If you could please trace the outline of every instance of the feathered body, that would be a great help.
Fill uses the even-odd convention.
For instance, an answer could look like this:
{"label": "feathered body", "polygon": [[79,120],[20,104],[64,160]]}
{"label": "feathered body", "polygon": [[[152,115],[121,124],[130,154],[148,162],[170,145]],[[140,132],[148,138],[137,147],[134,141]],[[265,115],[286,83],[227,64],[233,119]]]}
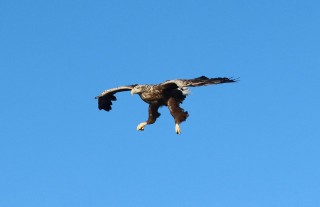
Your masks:
{"label": "feathered body", "polygon": [[194,79],[185,79],[169,80],[159,84],[149,84],[139,85],[137,84],[110,89],[103,92],[98,96],[96,97],[98,100],[98,108],[108,111],[111,110],[112,101],[116,101],[115,93],[123,91],[131,91],[131,94],[138,94],[142,100],[149,104],[149,113],[148,120],[139,124],[137,127],[137,130],[144,130],[144,127],[148,124],[153,124],[160,115],[158,111],[159,107],[163,106],[167,106],[169,110],[175,121],[175,125],[176,133],[179,134],[181,132],[179,124],[187,119],[188,115],[188,112],[183,110],[180,105],[185,99],[189,92],[188,87],[204,86],[214,84],[229,83],[237,81],[229,78],[209,78],[202,76]]}

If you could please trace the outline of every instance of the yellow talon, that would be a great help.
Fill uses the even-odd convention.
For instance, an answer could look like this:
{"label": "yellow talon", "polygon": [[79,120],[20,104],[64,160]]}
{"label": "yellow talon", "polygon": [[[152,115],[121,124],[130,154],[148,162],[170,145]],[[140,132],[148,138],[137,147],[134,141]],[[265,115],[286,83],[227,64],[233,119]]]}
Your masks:
{"label": "yellow talon", "polygon": [[147,122],[144,122],[140,123],[137,127],[138,132],[139,131],[143,131],[145,126],[147,125]]}
{"label": "yellow talon", "polygon": [[176,124],[175,126],[175,130],[177,134],[181,134],[181,129],[179,125],[180,124]]}

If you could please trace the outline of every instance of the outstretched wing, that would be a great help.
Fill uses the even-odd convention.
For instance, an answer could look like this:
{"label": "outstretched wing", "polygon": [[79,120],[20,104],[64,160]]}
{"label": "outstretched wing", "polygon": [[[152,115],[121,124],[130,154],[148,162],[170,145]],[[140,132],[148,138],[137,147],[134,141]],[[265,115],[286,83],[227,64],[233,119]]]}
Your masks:
{"label": "outstretched wing", "polygon": [[160,84],[168,88],[181,88],[188,87],[205,86],[213,84],[217,84],[226,83],[236,82],[236,80],[231,78],[222,77],[214,78],[207,78],[206,76],[202,76],[197,78],[191,79],[183,79],[169,80],[162,83]]}
{"label": "outstretched wing", "polygon": [[112,101],[116,101],[115,93],[125,91],[130,91],[135,85],[130,85],[128,86],[123,86],[106,90],[101,93],[101,94],[95,97],[95,99],[98,99],[98,106],[99,110],[103,110],[102,109],[106,111],[110,111],[112,109],[111,104],[112,106]]}

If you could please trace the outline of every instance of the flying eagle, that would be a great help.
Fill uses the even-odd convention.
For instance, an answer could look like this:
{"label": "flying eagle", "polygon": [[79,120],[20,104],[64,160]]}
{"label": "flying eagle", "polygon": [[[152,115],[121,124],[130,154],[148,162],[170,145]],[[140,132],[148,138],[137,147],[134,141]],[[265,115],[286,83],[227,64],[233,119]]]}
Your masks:
{"label": "flying eagle", "polygon": [[131,94],[138,94],[143,101],[149,104],[148,114],[148,120],[139,124],[137,127],[137,130],[143,131],[146,125],[155,123],[156,119],[161,115],[158,111],[159,107],[163,106],[167,106],[170,112],[174,119],[175,123],[175,131],[177,134],[181,134],[180,123],[186,120],[188,116],[188,112],[181,108],[180,109],[180,105],[184,100],[189,92],[187,87],[208,86],[206,85],[227,83],[236,82],[236,79],[221,77],[217,78],[209,78],[203,76],[193,79],[184,79],[168,80],[162,83],[158,84],[136,84],[109,89],[104,91],[99,95],[95,97],[98,101],[98,106],[99,110],[111,111],[112,101],[116,101],[115,93],[125,91],[131,91]]}

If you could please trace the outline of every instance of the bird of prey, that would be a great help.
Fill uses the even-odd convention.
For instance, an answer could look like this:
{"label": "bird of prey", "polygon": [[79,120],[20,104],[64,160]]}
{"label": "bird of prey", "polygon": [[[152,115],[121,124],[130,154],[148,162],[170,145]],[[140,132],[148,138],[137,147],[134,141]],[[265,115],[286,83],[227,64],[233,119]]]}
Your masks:
{"label": "bird of prey", "polygon": [[175,123],[175,133],[180,134],[181,132],[180,123],[186,120],[189,115],[188,112],[181,108],[180,105],[184,100],[189,93],[188,87],[205,86],[215,84],[229,83],[236,82],[236,80],[231,78],[222,77],[214,78],[209,78],[202,76],[197,78],[191,79],[182,79],[168,80],[162,83],[158,84],[137,84],[122,86],[116,88],[112,88],[104,91],[99,95],[95,97],[98,101],[98,106],[99,110],[111,111],[112,101],[117,101],[115,96],[116,92],[131,91],[132,96],[134,94],[138,94],[143,101],[149,104],[148,115],[148,119],[137,126],[137,130],[143,131],[146,125],[153,124],[160,115],[158,111],[159,107],[163,106],[167,106],[170,112],[174,119]]}

